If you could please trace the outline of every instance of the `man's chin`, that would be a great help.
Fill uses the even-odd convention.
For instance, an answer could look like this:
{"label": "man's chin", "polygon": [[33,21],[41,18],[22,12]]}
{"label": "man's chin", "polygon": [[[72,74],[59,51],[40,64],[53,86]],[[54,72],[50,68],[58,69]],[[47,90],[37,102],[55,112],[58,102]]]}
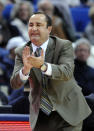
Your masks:
{"label": "man's chin", "polygon": [[39,42],[39,38],[32,38],[34,39],[31,38],[32,43],[38,43]]}

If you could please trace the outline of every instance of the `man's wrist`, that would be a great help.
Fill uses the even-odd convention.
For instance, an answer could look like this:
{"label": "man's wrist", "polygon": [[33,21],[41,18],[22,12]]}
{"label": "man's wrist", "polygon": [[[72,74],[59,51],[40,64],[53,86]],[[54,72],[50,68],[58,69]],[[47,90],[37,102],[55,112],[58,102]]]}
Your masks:
{"label": "man's wrist", "polygon": [[46,72],[48,67],[47,63],[44,62],[44,64],[42,64],[40,68],[42,70],[40,71]]}
{"label": "man's wrist", "polygon": [[26,75],[23,74],[22,69],[21,69],[19,73],[20,77],[20,78],[22,81],[26,81],[29,77],[29,73]]}
{"label": "man's wrist", "polygon": [[25,76],[29,74],[30,72],[31,71],[26,68],[24,66],[22,69],[23,76],[24,74]]}

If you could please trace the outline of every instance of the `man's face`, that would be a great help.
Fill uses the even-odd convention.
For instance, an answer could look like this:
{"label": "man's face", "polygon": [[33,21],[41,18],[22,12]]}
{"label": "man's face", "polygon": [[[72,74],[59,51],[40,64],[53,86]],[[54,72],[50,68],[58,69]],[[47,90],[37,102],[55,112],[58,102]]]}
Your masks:
{"label": "man's face", "polygon": [[20,6],[20,8],[19,15],[20,19],[24,20],[28,20],[29,16],[29,10],[27,5],[23,4]]}
{"label": "man's face", "polygon": [[43,44],[48,38],[51,31],[51,26],[48,26],[47,28],[47,24],[45,16],[42,14],[34,14],[36,15],[32,15],[30,18],[28,26],[28,32],[30,40],[37,46],[39,46]]}
{"label": "man's face", "polygon": [[82,44],[78,46],[76,51],[75,52],[76,58],[80,60],[81,61],[86,62],[90,54],[90,51],[88,45]]}
{"label": "man's face", "polygon": [[52,17],[54,12],[54,10],[53,6],[50,2],[46,1],[45,2],[40,4],[38,8],[38,10],[43,12],[49,16]]}

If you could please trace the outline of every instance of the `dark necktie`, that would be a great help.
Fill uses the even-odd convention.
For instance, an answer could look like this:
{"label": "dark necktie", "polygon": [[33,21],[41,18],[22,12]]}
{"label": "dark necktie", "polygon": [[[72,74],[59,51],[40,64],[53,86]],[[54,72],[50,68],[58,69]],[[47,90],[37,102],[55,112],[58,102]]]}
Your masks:
{"label": "dark necktie", "polygon": [[[42,92],[40,104],[40,107],[43,112],[48,115],[50,114],[53,108],[52,104],[49,99],[47,94],[45,82],[45,78],[43,72],[42,74]],[[41,55],[41,47],[37,48],[35,52],[35,56],[37,56],[37,57]]]}
{"label": "dark necktie", "polygon": [[35,53],[34,53],[36,57],[40,56],[41,54],[41,52],[42,48],[40,47],[36,49]]}

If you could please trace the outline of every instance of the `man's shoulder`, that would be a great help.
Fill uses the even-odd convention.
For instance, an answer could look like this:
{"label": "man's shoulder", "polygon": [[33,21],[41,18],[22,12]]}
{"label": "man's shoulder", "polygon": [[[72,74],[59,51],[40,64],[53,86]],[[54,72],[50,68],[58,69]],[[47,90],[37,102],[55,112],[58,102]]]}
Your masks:
{"label": "man's shoulder", "polygon": [[55,43],[62,44],[72,44],[72,42],[70,40],[62,39],[56,36],[50,36],[50,38],[54,40]]}
{"label": "man's shoulder", "polygon": [[18,55],[22,55],[22,53],[23,49],[27,46],[30,46],[31,41],[30,43],[30,41],[28,42],[24,45],[16,48],[15,51],[16,56],[18,53]]}

